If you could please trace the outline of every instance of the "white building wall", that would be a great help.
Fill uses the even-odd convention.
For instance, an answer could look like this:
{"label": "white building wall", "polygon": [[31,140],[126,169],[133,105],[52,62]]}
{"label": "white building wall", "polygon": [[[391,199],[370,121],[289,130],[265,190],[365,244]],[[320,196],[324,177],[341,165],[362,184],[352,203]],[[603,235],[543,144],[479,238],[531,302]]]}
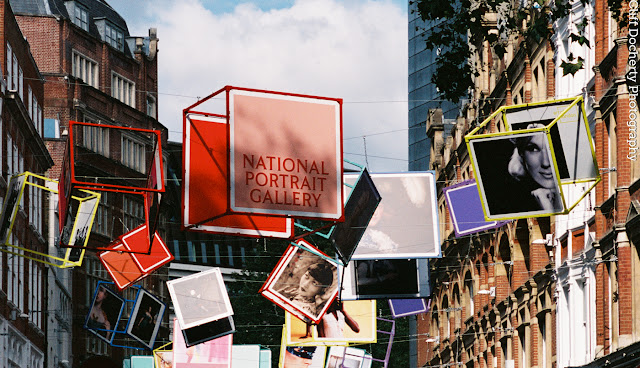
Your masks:
{"label": "white building wall", "polygon": [[[589,231],[588,222],[594,215],[595,191],[591,190],[568,215],[556,216],[554,238],[557,279],[556,304],[557,368],[582,365],[592,361],[595,356],[595,266],[597,262],[592,244],[594,237]],[[568,17],[554,24],[554,34],[552,41],[555,45],[555,62],[556,98],[567,98],[583,95],[588,120],[593,124],[594,117],[589,90],[594,83],[595,47],[595,21],[594,0],[584,5],[578,0],[572,2],[572,8]],[[569,205],[578,201],[591,183],[564,185],[563,191]],[[563,60],[567,60],[571,53],[576,61],[580,56],[583,60],[583,68],[573,75],[563,76],[563,71],[560,67]],[[581,45],[570,41],[570,34],[579,34],[578,27],[586,18],[588,22],[583,33],[590,45]],[[584,245],[572,244],[573,232],[584,229]],[[562,261],[560,239],[566,239],[569,259]],[[571,259],[574,249],[585,249]]]}

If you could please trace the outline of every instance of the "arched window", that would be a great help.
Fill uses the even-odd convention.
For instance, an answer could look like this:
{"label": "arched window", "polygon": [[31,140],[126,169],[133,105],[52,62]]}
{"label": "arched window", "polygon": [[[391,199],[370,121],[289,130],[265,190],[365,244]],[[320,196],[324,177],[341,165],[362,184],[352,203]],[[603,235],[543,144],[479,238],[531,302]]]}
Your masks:
{"label": "arched window", "polygon": [[475,315],[474,302],[475,289],[474,286],[474,281],[470,271],[466,271],[464,279],[464,285],[466,296],[467,294],[468,302],[467,306],[468,313],[466,317]]}
{"label": "arched window", "polygon": [[450,335],[450,312],[448,298],[446,295],[443,297],[442,304],[440,310],[442,312],[443,318],[442,317],[443,336],[444,338],[448,338]]}

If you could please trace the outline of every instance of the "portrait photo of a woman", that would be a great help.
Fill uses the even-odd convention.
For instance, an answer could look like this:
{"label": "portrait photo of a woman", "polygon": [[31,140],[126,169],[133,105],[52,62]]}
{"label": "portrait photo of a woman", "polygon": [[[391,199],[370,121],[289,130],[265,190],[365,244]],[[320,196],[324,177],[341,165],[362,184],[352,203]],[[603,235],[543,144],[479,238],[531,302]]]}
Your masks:
{"label": "portrait photo of a woman", "polygon": [[[514,145],[514,149],[509,161],[508,168],[509,174],[517,181],[523,184],[529,190],[532,198],[539,209],[557,212],[563,209],[562,201],[557,189],[558,185],[554,172],[554,165],[546,150],[547,142],[545,134],[535,134],[512,139]],[[527,129],[544,127],[542,124],[528,124]]]}
{"label": "portrait photo of a woman", "polygon": [[263,295],[290,312],[295,314],[300,318],[318,322],[338,293],[338,283],[337,264],[305,249],[318,250],[310,244],[300,240],[305,244],[304,248],[291,245],[285,253],[276,267],[274,272],[270,275],[261,291]]}
{"label": "portrait photo of a woman", "polygon": [[[488,217],[497,219],[504,218],[513,218],[560,213],[564,210],[557,172],[555,163],[552,156],[547,134],[543,131],[539,131],[474,139],[470,143],[476,163],[477,179],[485,205]],[[527,129],[543,128],[542,124],[528,124]]]}

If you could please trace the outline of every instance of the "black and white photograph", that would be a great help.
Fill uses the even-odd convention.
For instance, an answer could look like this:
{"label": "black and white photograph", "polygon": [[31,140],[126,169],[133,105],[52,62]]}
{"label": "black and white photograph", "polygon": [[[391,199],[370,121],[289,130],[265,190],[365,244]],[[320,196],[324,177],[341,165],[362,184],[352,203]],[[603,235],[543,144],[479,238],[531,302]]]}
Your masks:
{"label": "black and white photograph", "polygon": [[100,338],[109,343],[113,340],[125,302],[121,297],[109,288],[106,283],[99,282],[94,295],[93,301],[86,319],[84,327],[95,334]]}
{"label": "black and white photograph", "polygon": [[9,234],[8,232],[14,217],[14,214],[18,205],[18,200],[25,182],[25,175],[11,177],[9,184],[8,194],[2,209],[2,213],[0,219],[0,240],[2,244],[6,244]]}
{"label": "black and white photograph", "polygon": [[68,262],[77,262],[80,260],[88,239],[100,199],[100,195],[98,194],[88,199],[80,201],[75,219],[73,223],[73,231],[68,245],[72,247],[69,252]]}
{"label": "black and white photograph", "polygon": [[353,188],[348,196],[345,206],[345,221],[337,224],[333,228],[330,234],[330,239],[336,250],[340,259],[344,264],[348,263],[381,200],[381,197],[374,184],[366,168],[360,175],[357,183]]}
{"label": "black and white photograph", "polygon": [[552,157],[548,141],[547,134],[543,131],[538,132],[518,133],[473,139],[469,140],[470,151],[475,168],[477,180],[481,195],[484,204],[486,217],[490,219],[504,219],[541,216],[562,213],[565,209],[556,170],[556,164]]}
{"label": "black and white photograph", "polygon": [[550,131],[554,152],[558,166],[561,182],[570,182],[576,180],[595,179],[598,175],[591,145],[589,127],[583,114],[583,103],[581,99],[577,104],[575,99],[568,99],[529,106],[507,108],[505,112],[506,122],[511,130],[530,129],[550,125],[554,119],[560,116],[557,122],[551,127]]}
{"label": "black and white photograph", "polygon": [[263,295],[290,312],[303,319],[307,318],[315,322],[320,320],[337,294],[339,281],[337,275],[337,264],[330,260],[303,248],[311,249],[318,253],[322,253],[304,240],[299,240],[298,243],[302,243],[302,247],[291,245],[280,260],[278,264],[267,280],[261,291]]}
{"label": "black and white photograph", "polygon": [[186,329],[229,316],[233,314],[232,308],[220,269],[216,267],[211,269],[170,281],[167,281],[167,285],[173,304],[176,316],[182,329]]}
{"label": "black and white photograph", "polygon": [[127,328],[127,334],[140,342],[149,349],[153,348],[156,337],[166,306],[155,296],[144,289],[140,289],[134,304],[132,313]]}

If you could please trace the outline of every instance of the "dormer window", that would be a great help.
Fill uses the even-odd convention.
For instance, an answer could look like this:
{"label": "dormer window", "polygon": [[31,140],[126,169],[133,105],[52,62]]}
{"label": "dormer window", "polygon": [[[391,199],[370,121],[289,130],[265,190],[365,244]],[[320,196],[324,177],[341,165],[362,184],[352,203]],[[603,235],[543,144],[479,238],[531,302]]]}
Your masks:
{"label": "dormer window", "polygon": [[74,15],[72,20],[74,24],[86,31],[88,32],[89,30],[89,20],[88,13],[87,9],[83,7],[79,4],[76,2],[74,5]]}
{"label": "dormer window", "polygon": [[106,43],[120,51],[124,51],[124,35],[122,31],[111,24],[107,23],[105,30],[105,41]]}

